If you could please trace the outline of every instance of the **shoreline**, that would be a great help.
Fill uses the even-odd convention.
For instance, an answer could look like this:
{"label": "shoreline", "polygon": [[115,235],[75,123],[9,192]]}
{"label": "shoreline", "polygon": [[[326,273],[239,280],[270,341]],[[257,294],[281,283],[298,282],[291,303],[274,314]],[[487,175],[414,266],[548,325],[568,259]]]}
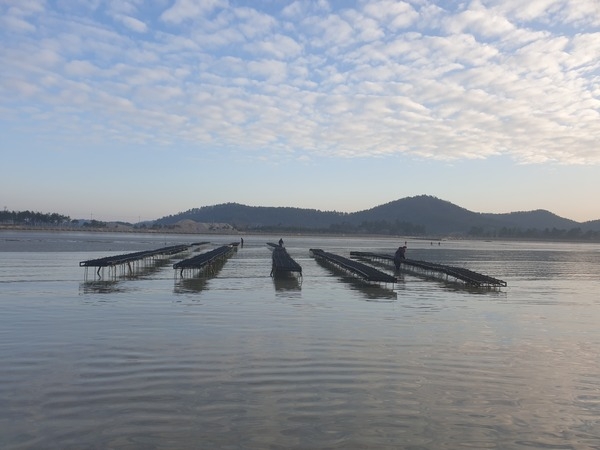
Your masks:
{"label": "shoreline", "polygon": [[273,235],[294,236],[352,237],[379,238],[384,238],[419,241],[444,242],[455,241],[526,242],[545,242],[595,244],[599,244],[600,240],[564,239],[525,238],[497,237],[473,237],[462,235],[432,236],[415,236],[372,234],[345,234],[322,232],[291,232],[272,230],[263,232],[255,230],[250,232],[231,229],[227,230],[221,229],[197,231],[181,229],[137,229],[126,227],[102,228],[47,226],[5,225],[0,224],[0,231],[32,231],[59,232],[77,232],[110,233],[157,234],[207,235],[227,235],[243,237],[253,235],[260,235],[269,236]]}

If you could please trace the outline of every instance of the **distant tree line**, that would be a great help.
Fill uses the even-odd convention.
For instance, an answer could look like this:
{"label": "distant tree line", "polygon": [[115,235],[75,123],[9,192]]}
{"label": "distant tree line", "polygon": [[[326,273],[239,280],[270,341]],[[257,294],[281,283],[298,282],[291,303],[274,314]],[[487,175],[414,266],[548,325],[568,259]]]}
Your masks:
{"label": "distant tree line", "polygon": [[397,220],[393,221],[381,220],[376,220],[372,221],[364,221],[357,225],[346,222],[331,225],[328,230],[335,233],[354,234],[370,234],[393,235],[414,235],[412,236],[424,235],[426,230],[424,225],[416,225],[409,222]]}
{"label": "distant tree line", "polygon": [[241,230],[248,232],[267,233],[272,233],[276,234],[281,233],[287,234],[308,233],[320,233],[325,231],[321,229],[315,229],[303,227],[295,226],[273,225],[259,226],[239,227],[239,228],[234,225],[233,226],[234,229]]}
{"label": "distant tree line", "polygon": [[[107,223],[105,222],[92,219],[91,221],[87,221],[82,224],[83,227],[90,228],[103,228],[107,227]],[[73,221],[77,223],[79,222],[77,221]]]}
{"label": "distant tree line", "polygon": [[[412,223],[398,220],[394,221],[378,220],[376,221],[364,221],[357,225],[346,222],[333,224],[326,228],[309,228],[296,226],[272,225],[274,226],[234,227],[239,230],[276,233],[301,233],[305,232],[318,233],[349,234],[394,235],[426,236],[426,227],[422,225],[416,225]],[[554,228],[539,229],[535,228],[523,229],[515,227],[505,227],[491,230],[483,227],[473,226],[467,234],[469,237],[482,238],[512,239],[553,240],[584,241],[600,241],[600,231],[584,230],[578,227],[567,230]]]}
{"label": "distant tree line", "polygon": [[308,232],[312,233],[355,234],[394,235],[411,235],[416,236],[425,234],[425,227],[421,225],[415,225],[411,223],[397,220],[392,222],[383,220],[377,221],[364,221],[357,225],[346,222],[333,224],[325,228],[312,228],[295,226],[278,224],[279,225],[262,226],[244,227],[233,225],[237,230],[254,231],[264,233],[304,233]]}
{"label": "distant tree line", "polygon": [[0,212],[0,224],[16,225],[23,226],[41,226],[45,227],[56,226],[67,226],[91,228],[104,228],[108,226],[106,222],[95,220],[85,221],[73,220],[68,216],[63,215],[56,213],[45,213],[29,211],[9,211],[5,209]]}
{"label": "distant tree line", "polygon": [[32,226],[41,225],[62,225],[70,223],[71,220],[69,216],[65,216],[57,213],[44,213],[29,211],[10,211],[6,210],[0,211],[0,223],[6,223],[18,225],[34,225]]}
{"label": "distant tree line", "polygon": [[483,227],[472,227],[467,235],[480,238],[501,238],[524,239],[557,240],[596,241],[600,241],[600,231],[589,230],[585,231],[578,227],[567,230],[565,229],[550,228],[540,229],[535,228],[523,229],[519,228],[503,227],[499,229],[487,230]]}

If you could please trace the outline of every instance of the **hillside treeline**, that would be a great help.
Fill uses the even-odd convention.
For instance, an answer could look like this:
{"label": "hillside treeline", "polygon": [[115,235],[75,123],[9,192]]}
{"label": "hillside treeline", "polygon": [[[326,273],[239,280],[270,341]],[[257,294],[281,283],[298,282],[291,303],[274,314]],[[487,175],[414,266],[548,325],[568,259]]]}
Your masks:
{"label": "hillside treeline", "polygon": [[503,227],[497,230],[485,230],[481,227],[473,227],[469,232],[467,236],[479,238],[522,239],[557,240],[580,241],[600,241],[600,231],[587,230],[585,231],[578,227],[567,229],[550,228],[540,229],[535,228],[523,229],[519,228]]}
{"label": "hillside treeline", "polygon": [[[342,234],[346,235],[359,234],[390,236],[426,236],[427,234],[425,226],[397,220],[393,221],[366,221],[358,225],[347,223],[332,224],[327,228],[311,229],[295,226],[271,226],[239,227],[239,231],[267,233],[301,233],[305,232],[331,234]],[[522,239],[556,241],[579,241],[596,242],[600,241],[600,231],[584,231],[580,228],[564,229],[550,228],[542,229],[526,229],[505,227],[492,231],[486,230],[482,227],[473,227],[466,235],[471,238]]]}
{"label": "hillside treeline", "polygon": [[421,225],[416,225],[410,222],[397,220],[393,221],[381,220],[376,220],[372,221],[364,221],[357,225],[346,222],[338,224],[332,224],[329,229],[330,232],[348,234],[371,234],[394,235],[406,235],[419,236],[424,235],[426,231],[425,226]]}
{"label": "hillside treeline", "polygon": [[65,216],[57,213],[45,213],[29,211],[12,211],[4,210],[0,212],[0,223],[19,225],[29,225],[38,226],[42,225],[53,226],[61,225],[70,223],[71,220],[69,216]]}
{"label": "hillside treeline", "polygon": [[382,221],[365,221],[358,225],[355,225],[347,222],[332,224],[328,227],[316,228],[311,228],[288,225],[243,226],[234,226],[237,230],[247,232],[274,233],[301,233],[344,234],[348,235],[357,234],[384,235],[403,235],[420,236],[425,234],[425,227],[423,226],[401,221]]}

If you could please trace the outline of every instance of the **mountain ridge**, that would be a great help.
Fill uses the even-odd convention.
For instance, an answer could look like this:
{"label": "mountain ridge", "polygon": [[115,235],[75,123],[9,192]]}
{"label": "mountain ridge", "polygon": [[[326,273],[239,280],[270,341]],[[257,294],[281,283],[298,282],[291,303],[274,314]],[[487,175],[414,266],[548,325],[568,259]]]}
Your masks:
{"label": "mountain ridge", "polygon": [[558,230],[569,230],[578,229],[580,233],[591,232],[600,232],[600,220],[579,222],[561,217],[547,210],[518,211],[507,213],[483,213],[475,212],[428,194],[399,199],[367,209],[351,213],[292,207],[249,206],[238,203],[225,203],[195,208],[158,219],[153,223],[157,226],[171,226],[181,220],[193,220],[199,222],[228,223],[239,230],[253,230],[274,228],[281,229],[326,230],[337,232],[373,232],[383,234],[416,234],[439,235],[459,234],[466,235],[496,235],[500,232],[535,230],[544,230],[548,233]]}

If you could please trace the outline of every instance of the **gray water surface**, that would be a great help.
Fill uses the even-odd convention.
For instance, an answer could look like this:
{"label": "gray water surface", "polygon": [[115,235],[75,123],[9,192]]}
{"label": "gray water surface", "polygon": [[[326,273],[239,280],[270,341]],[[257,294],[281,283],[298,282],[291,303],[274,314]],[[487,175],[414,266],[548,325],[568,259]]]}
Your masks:
{"label": "gray water surface", "polygon": [[97,278],[78,265],[83,260],[183,243],[210,241],[212,247],[237,240],[231,236],[200,236],[109,233],[0,232],[0,449],[367,448],[454,449],[600,449],[600,295],[600,245],[463,241],[433,242],[408,239],[408,257],[465,267],[505,280],[508,286],[499,290],[469,289],[459,284],[402,274],[394,286],[369,286],[310,258],[308,248],[319,248],[346,256],[353,250],[391,252],[406,239],[283,237],[288,251],[303,267],[303,279],[278,281],[270,278],[270,253],[265,243],[280,237],[244,236],[245,244],[210,277],[179,278],[171,267],[182,255],[148,268],[134,277]]}

